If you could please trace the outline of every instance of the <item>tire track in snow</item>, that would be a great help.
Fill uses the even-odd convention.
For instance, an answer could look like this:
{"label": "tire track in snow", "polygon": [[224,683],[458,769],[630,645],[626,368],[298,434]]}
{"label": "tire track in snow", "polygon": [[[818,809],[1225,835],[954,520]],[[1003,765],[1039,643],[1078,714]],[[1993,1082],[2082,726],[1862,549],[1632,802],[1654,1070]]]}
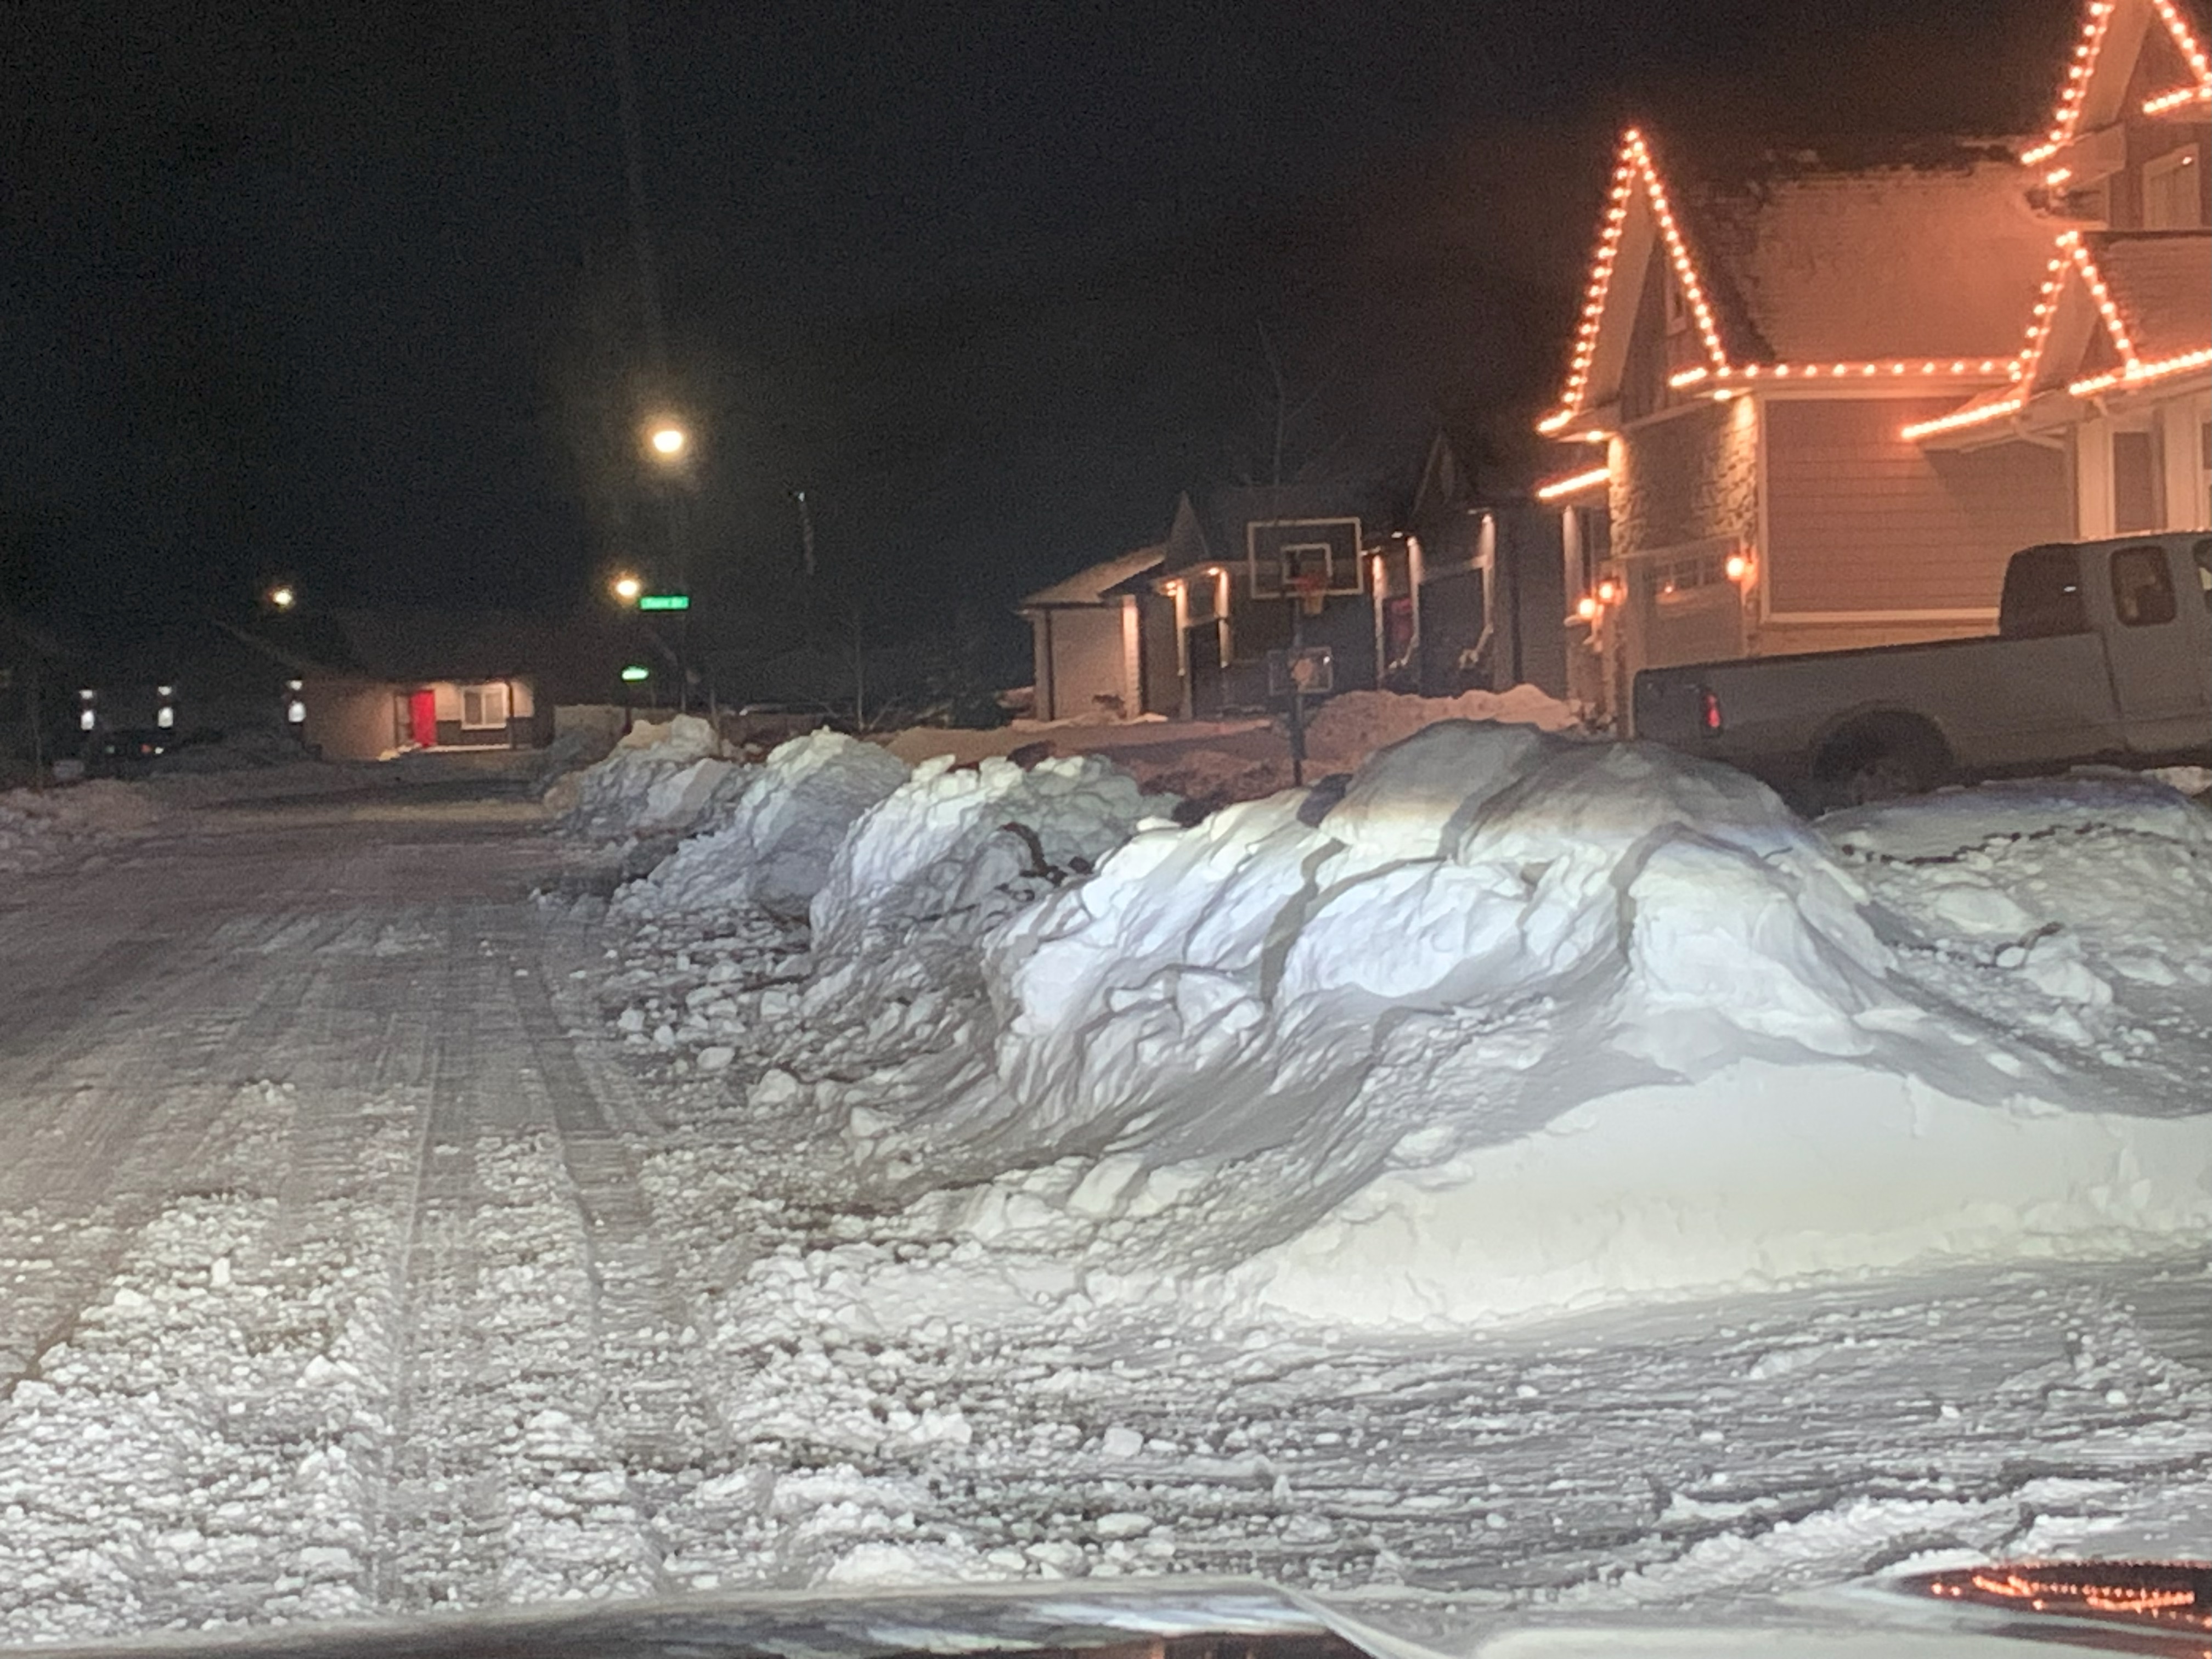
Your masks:
{"label": "tire track in snow", "polygon": [[[523,1010],[538,988],[517,997],[517,981],[538,971],[517,960],[518,941],[483,909],[456,910],[437,1002],[433,1083],[400,1268],[392,1466],[382,1503],[375,1597],[391,1611],[489,1604],[566,1594],[645,1594],[662,1586],[658,1554],[605,1414],[618,1370],[638,1370],[638,1356],[610,1350],[593,1261],[592,1212],[565,1164],[555,1097],[543,1077],[561,1048],[534,1042]],[[616,1212],[614,1177],[600,1171],[596,1194],[602,1214]]]}

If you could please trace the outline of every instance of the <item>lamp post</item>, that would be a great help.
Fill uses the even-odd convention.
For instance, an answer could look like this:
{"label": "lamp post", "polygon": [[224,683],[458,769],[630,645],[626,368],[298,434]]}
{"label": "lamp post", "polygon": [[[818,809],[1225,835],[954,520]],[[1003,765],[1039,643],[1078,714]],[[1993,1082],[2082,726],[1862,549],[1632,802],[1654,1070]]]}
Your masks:
{"label": "lamp post", "polygon": [[[680,594],[689,596],[688,535],[678,492],[692,441],[690,432],[681,421],[672,416],[661,415],[647,421],[644,430],[646,455],[663,475],[664,507],[667,516],[667,532]],[[690,683],[688,656],[689,604],[678,620],[678,713],[688,713]]]}

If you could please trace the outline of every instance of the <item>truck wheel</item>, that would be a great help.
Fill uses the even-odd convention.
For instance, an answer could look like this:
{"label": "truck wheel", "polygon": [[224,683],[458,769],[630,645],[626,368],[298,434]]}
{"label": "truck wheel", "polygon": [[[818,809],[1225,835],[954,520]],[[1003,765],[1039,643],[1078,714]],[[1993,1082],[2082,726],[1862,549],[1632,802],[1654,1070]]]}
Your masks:
{"label": "truck wheel", "polygon": [[1941,784],[1952,769],[1948,751],[1940,734],[1917,720],[1898,719],[1872,723],[1841,732],[1826,747],[1815,769],[1819,799],[1824,810],[1870,805],[1926,793]]}

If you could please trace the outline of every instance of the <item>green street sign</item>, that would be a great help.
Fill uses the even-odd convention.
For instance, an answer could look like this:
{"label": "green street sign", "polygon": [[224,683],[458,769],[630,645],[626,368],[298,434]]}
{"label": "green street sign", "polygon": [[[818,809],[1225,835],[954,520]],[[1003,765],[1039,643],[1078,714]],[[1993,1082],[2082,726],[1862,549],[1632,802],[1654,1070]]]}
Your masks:
{"label": "green street sign", "polygon": [[621,679],[627,683],[637,683],[645,681],[649,678],[649,671],[646,666],[632,665],[623,667],[620,673]]}
{"label": "green street sign", "polygon": [[687,611],[690,605],[690,596],[684,594],[643,594],[636,601],[640,611]]}

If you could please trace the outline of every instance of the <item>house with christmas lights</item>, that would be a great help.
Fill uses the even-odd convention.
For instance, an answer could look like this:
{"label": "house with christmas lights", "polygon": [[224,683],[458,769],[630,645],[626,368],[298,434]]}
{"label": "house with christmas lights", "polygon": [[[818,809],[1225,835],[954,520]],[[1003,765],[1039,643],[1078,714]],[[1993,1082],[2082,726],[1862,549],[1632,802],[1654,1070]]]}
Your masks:
{"label": "house with christmas lights", "polygon": [[1851,167],[1788,156],[1726,179],[1671,173],[1650,135],[1623,135],[1564,387],[1538,429],[1594,451],[1539,491],[1547,501],[1605,502],[1611,526],[1607,556],[1583,569],[1568,620],[1576,690],[1625,719],[1632,675],[1644,666],[1958,636],[1993,627],[2005,558],[2036,541],[2207,525],[2212,418],[2212,198],[2206,195],[2212,80],[2197,28],[2173,0],[2091,0],[2048,130],[2018,144],[1939,143]]}

